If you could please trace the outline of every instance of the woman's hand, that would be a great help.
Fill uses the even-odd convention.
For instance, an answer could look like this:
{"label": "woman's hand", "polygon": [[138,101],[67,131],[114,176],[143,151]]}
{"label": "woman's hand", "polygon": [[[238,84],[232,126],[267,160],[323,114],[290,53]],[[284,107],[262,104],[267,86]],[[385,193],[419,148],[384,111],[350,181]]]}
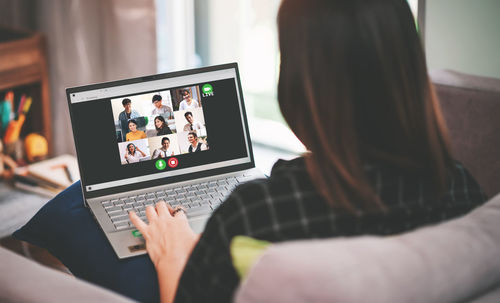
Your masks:
{"label": "woman's hand", "polygon": [[143,151],[138,148],[140,147],[136,147],[137,151],[139,151],[143,157],[147,155],[143,152]]}
{"label": "woman's hand", "polygon": [[184,211],[178,211],[174,213],[174,209],[162,201],[157,203],[155,208],[151,206],[146,206],[146,214],[149,224],[144,223],[132,210],[129,215],[132,222],[142,234],[146,242],[146,248],[153,263],[157,269],[163,262],[168,263],[172,266],[171,262],[182,263],[183,268],[193,248],[199,239],[199,235],[194,232],[189,225],[187,218]]}
{"label": "woman's hand", "polygon": [[151,206],[146,206],[146,214],[149,224],[144,223],[132,210],[129,215],[130,219],[142,234],[146,242],[146,249],[157,271],[160,291],[161,302],[173,302],[174,298],[181,275],[191,252],[199,239],[199,235],[192,230],[189,225],[184,211],[176,211],[163,201],[157,203],[155,209]]}

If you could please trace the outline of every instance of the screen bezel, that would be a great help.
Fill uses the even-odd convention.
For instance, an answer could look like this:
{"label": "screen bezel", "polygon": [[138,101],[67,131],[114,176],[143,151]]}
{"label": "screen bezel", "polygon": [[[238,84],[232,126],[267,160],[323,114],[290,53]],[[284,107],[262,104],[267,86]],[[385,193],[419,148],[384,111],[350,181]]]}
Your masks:
{"label": "screen bezel", "polygon": [[[71,101],[71,94],[80,93],[87,91],[152,81],[191,75],[208,72],[219,71],[229,69],[234,69],[237,83],[236,87],[239,98],[244,132],[246,137],[247,149],[249,153],[250,162],[192,173],[188,173],[176,176],[168,177],[168,182],[163,178],[119,186],[106,189],[91,191],[86,191],[86,185],[83,181],[81,182],[82,192],[85,200],[102,196],[116,194],[129,191],[137,190],[200,178],[254,168],[255,166],[254,158],[247,118],[240,78],[239,71],[237,63],[225,64],[193,69],[153,75],[120,80],[89,85],[67,88],[66,93],[73,134],[75,134],[75,129],[73,111],[73,104]],[[77,136],[73,136],[75,143],[76,151],[79,167],[80,176],[85,176],[85,172],[81,164],[81,157],[78,146],[79,145]]]}

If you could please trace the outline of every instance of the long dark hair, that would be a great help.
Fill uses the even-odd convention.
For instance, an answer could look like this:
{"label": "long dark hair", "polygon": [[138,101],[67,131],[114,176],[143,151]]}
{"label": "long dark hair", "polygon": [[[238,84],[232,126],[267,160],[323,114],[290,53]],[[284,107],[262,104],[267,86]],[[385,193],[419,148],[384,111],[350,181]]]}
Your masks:
{"label": "long dark hair", "polygon": [[164,116],[157,116],[153,119],[156,120],[160,120],[162,123],[162,127],[160,128],[156,127],[156,123],[155,126],[156,130],[159,131],[163,129],[166,125],[166,122],[164,118],[162,117]]}
{"label": "long dark hair", "polygon": [[[136,146],[132,143],[128,143],[126,148],[127,150],[125,151],[131,155],[134,155],[136,151]],[[130,152],[129,147],[132,145],[134,148],[134,152],[132,153]]]}
{"label": "long dark hair", "polygon": [[452,163],[445,127],[433,89],[428,78],[425,57],[408,4],[403,0],[283,0],[278,15],[278,24],[281,61],[278,89],[278,97],[281,110],[289,126],[311,152],[306,157],[307,171],[318,190],[333,207],[352,211],[383,210],[384,206],[368,181],[364,169],[365,165],[375,162],[382,163],[427,177],[437,197],[444,191],[447,185],[448,173]]}
{"label": "long dark hair", "polygon": [[[157,132],[157,135],[163,135],[172,134],[172,130],[171,130],[163,116],[156,116],[154,120],[155,127]],[[162,124],[161,128],[156,127],[156,121],[157,119],[162,122]]]}

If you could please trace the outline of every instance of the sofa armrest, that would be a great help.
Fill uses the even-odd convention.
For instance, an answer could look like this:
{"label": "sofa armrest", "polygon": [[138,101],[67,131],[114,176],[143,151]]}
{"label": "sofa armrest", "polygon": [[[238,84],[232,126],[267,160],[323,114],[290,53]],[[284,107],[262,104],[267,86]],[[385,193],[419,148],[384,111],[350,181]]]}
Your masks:
{"label": "sofa armrest", "polygon": [[5,249],[0,247],[0,302],[109,302],[134,302],[129,299],[105,289],[83,281],[69,275],[43,266]]}

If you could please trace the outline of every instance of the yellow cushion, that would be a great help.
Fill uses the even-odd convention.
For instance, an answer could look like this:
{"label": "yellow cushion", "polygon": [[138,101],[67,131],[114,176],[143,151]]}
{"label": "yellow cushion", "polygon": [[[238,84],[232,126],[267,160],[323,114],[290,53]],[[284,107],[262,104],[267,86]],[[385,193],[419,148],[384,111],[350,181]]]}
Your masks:
{"label": "yellow cushion", "polygon": [[264,253],[267,248],[271,243],[266,241],[257,240],[253,238],[244,236],[235,236],[231,242],[230,248],[230,252],[232,257],[233,265],[238,274],[241,279],[245,278],[247,274],[250,269],[256,262],[260,256]]}

